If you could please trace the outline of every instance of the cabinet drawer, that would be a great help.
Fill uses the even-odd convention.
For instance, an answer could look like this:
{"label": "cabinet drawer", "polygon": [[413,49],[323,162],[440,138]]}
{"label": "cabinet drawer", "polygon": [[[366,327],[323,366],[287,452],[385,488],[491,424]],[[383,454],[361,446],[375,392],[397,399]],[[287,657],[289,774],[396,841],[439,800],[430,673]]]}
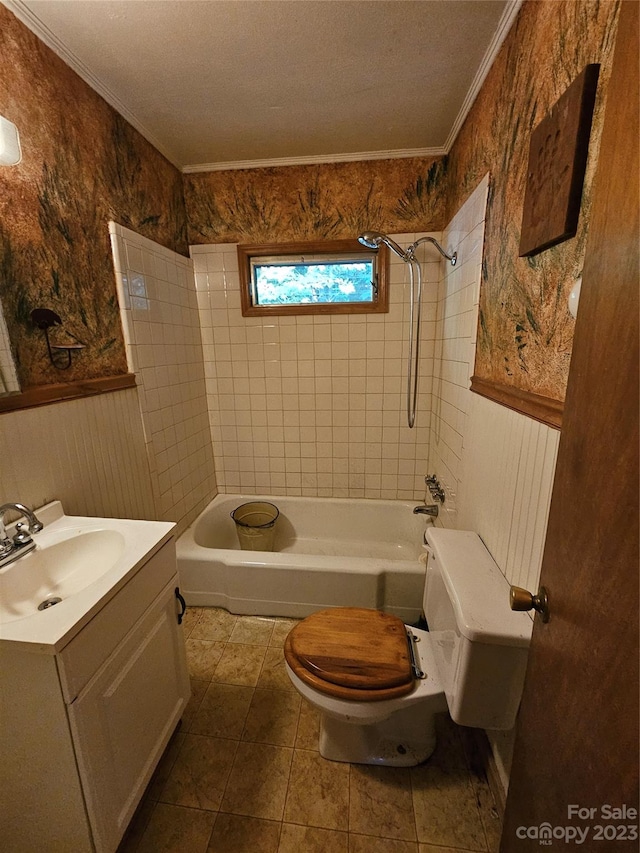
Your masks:
{"label": "cabinet drawer", "polygon": [[59,654],[58,661],[61,683],[65,702],[71,703],[166,585],[176,573],[176,559],[175,540],[171,539],[152,557]]}

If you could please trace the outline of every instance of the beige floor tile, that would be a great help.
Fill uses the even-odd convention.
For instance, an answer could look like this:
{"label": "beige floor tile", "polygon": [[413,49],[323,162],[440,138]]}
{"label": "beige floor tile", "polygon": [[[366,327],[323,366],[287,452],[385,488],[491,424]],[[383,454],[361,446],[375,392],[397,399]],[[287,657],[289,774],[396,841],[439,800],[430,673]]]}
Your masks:
{"label": "beige floor tile", "polygon": [[476,802],[484,832],[487,850],[491,853],[498,853],[500,845],[502,830],[502,822],[494,801],[493,795],[487,781],[477,777],[472,773],[471,780]]}
{"label": "beige floor tile", "polygon": [[422,843],[418,845],[418,849],[419,853],[469,853],[462,848],[457,848],[445,847],[428,844],[422,844]]}
{"label": "beige floor tile", "polygon": [[185,642],[186,648],[188,669],[191,677],[200,680],[210,681],[220,660],[224,650],[224,643],[212,641],[195,639],[190,638]]}
{"label": "beige floor tile", "polygon": [[274,626],[274,620],[260,617],[245,616],[237,617],[237,621],[229,638],[229,643],[237,643],[253,645],[268,645],[272,635]]}
{"label": "beige floor tile", "polygon": [[216,811],[220,805],[238,745],[237,741],[187,734],[161,794],[161,801],[189,807]]}
{"label": "beige floor tile", "polygon": [[277,619],[275,623],[271,639],[270,640],[270,645],[283,648],[286,637],[292,628],[300,621],[296,619]]}
{"label": "beige floor tile", "polygon": [[414,842],[405,841],[386,838],[378,838],[371,836],[349,833],[349,853],[418,853],[418,844]]}
{"label": "beige floor tile", "polygon": [[209,853],[267,853],[277,853],[281,829],[279,822],[237,815],[225,814],[218,814],[209,845]]}
{"label": "beige floor tile", "polygon": [[239,814],[273,820],[281,820],[283,814],[293,750],[289,748],[279,747],[271,745],[241,742],[239,746],[220,810],[224,812]]}
{"label": "beige floor tile", "polygon": [[344,832],[284,823],[282,827],[282,831],[278,853],[348,853],[348,834]]}
{"label": "beige floor tile", "polygon": [[421,843],[478,851],[487,851],[486,840],[462,746],[459,730],[447,717],[443,716],[437,720],[437,747],[429,762],[411,769],[411,780],[418,838]]}
{"label": "beige floor tile", "polygon": [[190,725],[211,682],[191,678],[191,696],[182,717],[182,730],[186,732],[190,731]]}
{"label": "beige floor tile", "polygon": [[206,853],[215,818],[215,813],[162,803],[158,803],[155,808],[137,849],[136,853]]}
{"label": "beige floor tile", "polygon": [[190,724],[190,732],[207,736],[227,738],[239,740],[241,736],[254,692],[254,688],[224,684],[210,683],[197,711]]}
{"label": "beige floor tile", "polygon": [[188,607],[182,619],[182,628],[185,639],[189,638],[190,634],[200,618],[202,614],[202,608],[198,607]]}
{"label": "beige floor tile", "polygon": [[257,686],[261,688],[266,688],[282,690],[290,692],[297,692],[287,674],[285,667],[284,655],[282,649],[274,647],[269,647],[266,652]]}
{"label": "beige floor tile", "polygon": [[470,775],[487,843],[487,847],[490,853],[498,853],[502,830],[502,819],[499,811],[496,806],[494,797],[486,775],[484,760],[478,744],[478,736],[482,737],[484,733],[479,734],[474,730],[461,727],[459,730]]}
{"label": "beige floor tile", "polygon": [[297,734],[295,744],[296,748],[318,751],[319,745],[320,717],[319,712],[303,699],[301,705]]}
{"label": "beige floor tile", "polygon": [[259,678],[267,647],[253,645],[235,644],[227,644],[215,669],[212,680],[218,683],[252,686],[256,686]]}
{"label": "beige floor tile", "polygon": [[301,699],[299,695],[277,690],[266,690],[256,689],[251,704],[242,736],[243,741],[261,742],[276,745],[293,747],[295,742],[301,703]]}
{"label": "beige floor tile", "polygon": [[202,608],[200,617],[192,630],[191,635],[191,639],[201,639],[226,642],[229,638],[236,623],[238,617],[221,608]]}
{"label": "beige floor tile", "polygon": [[410,778],[404,768],[356,765],[352,765],[350,777],[350,795],[349,828],[352,832],[402,840],[417,841],[412,800]]}
{"label": "beige floor tile", "polygon": [[284,815],[285,822],[345,831],[349,829],[349,785],[350,765],[327,761],[315,752],[295,750],[291,770]]}

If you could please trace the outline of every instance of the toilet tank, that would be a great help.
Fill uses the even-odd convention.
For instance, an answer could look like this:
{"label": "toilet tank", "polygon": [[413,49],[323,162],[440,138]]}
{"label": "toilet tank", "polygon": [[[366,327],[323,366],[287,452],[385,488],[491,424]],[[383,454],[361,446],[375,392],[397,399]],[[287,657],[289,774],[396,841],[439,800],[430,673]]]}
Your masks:
{"label": "toilet tank", "polygon": [[513,727],[521,698],[533,622],[526,612],[512,612],[509,605],[510,585],[475,532],[429,528],[426,535],[429,553],[423,599],[423,604],[439,674],[452,718],[461,725],[490,729],[509,729]]}

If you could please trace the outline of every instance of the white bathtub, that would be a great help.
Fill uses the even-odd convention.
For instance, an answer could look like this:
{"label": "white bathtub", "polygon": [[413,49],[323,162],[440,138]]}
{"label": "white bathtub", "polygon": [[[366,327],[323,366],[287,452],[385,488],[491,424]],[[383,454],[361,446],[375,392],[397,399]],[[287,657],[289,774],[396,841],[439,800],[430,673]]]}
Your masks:
{"label": "white bathtub", "polygon": [[[377,608],[396,614],[406,622],[416,622],[421,613],[425,566],[418,558],[423,554],[423,536],[429,521],[426,516],[412,513],[415,502],[222,494],[216,497],[177,542],[177,551],[181,588],[187,603],[196,606],[221,606],[236,614],[294,617],[302,617],[326,606],[353,606]],[[273,552],[240,550],[234,523],[229,514],[239,505],[250,500],[268,500],[280,509]]]}

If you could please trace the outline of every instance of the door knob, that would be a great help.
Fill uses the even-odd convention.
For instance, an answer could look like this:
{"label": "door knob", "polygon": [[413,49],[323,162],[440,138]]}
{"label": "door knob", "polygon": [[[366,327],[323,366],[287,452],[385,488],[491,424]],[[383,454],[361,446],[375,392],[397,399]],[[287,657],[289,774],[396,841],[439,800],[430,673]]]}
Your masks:
{"label": "door knob", "polygon": [[511,586],[510,591],[510,608],[515,611],[529,611],[533,609],[540,614],[543,622],[549,622],[548,592],[544,586],[540,586],[538,594],[534,595],[527,590],[516,586]]}

